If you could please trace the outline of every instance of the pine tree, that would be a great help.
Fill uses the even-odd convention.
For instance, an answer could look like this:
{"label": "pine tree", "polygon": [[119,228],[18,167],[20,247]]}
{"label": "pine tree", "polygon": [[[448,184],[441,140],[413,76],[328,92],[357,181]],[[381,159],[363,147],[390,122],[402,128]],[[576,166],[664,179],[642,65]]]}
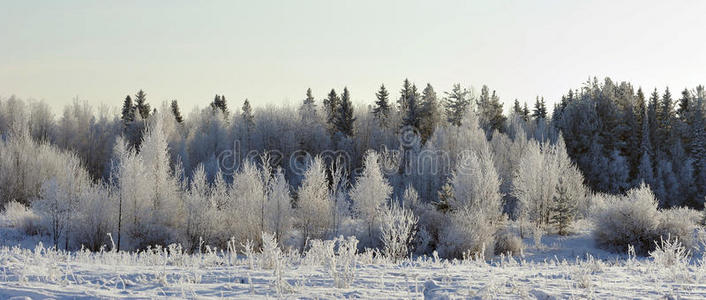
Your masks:
{"label": "pine tree", "polygon": [[483,85],[480,96],[476,102],[480,119],[481,127],[486,130],[487,134],[490,134],[496,130],[503,132],[504,130],[504,126],[505,118],[502,113],[502,105],[494,90],[491,94],[487,85]]}
{"label": "pine tree", "polygon": [[672,134],[675,118],[674,104],[670,93],[669,88],[666,88],[659,105],[658,118],[659,126],[657,136],[659,142],[655,144],[662,146],[662,151],[668,154],[669,150],[668,144],[670,146],[676,137]]}
{"label": "pine tree", "polygon": [[148,118],[150,114],[151,111],[150,106],[147,102],[146,95],[143,90],[139,90],[137,94],[135,96],[135,106],[137,111],[140,115],[143,120]]}
{"label": "pine tree", "polygon": [[[659,95],[656,87],[651,94],[648,104],[647,109],[647,116],[649,128],[649,138],[652,145],[658,146],[659,138],[658,140],[659,119],[658,121],[660,108],[659,101]],[[656,153],[653,154],[656,155]]]}
{"label": "pine tree", "polygon": [[706,116],[704,110],[704,98],[706,95],[703,86],[698,86],[696,90],[693,113],[693,122],[692,124],[693,136],[690,147],[690,152],[694,160],[694,170],[695,184],[697,188],[695,199],[703,204],[704,198],[706,195]]}
{"label": "pine tree", "polygon": [[420,103],[420,96],[415,84],[411,84],[407,79],[405,79],[399,100],[400,111],[402,114],[402,127],[409,126],[418,131],[420,127],[422,115],[422,107]]}
{"label": "pine tree", "polygon": [[571,224],[573,221],[575,214],[575,199],[571,199],[567,193],[567,189],[562,178],[559,178],[559,181],[556,187],[556,192],[553,198],[553,204],[551,210],[551,222],[555,225],[559,235],[567,235]]}
{"label": "pine tree", "polygon": [[223,114],[223,115],[227,117],[229,115],[229,111],[228,111],[226,99],[224,95],[215,95],[213,102],[210,105],[213,110],[219,109]]}
{"label": "pine tree", "polygon": [[313,96],[311,88],[307,88],[306,97],[303,101],[302,105],[300,106],[299,111],[302,123],[307,124],[311,123],[312,121],[316,120],[317,108],[316,109],[315,99]]}
{"label": "pine tree", "polygon": [[411,82],[407,79],[406,78],[403,82],[403,86],[401,90],[400,91],[400,96],[397,101],[398,107],[399,112],[403,114],[403,116],[406,114],[407,108],[408,103],[413,94]]}
{"label": "pine tree", "polygon": [[244,103],[242,107],[242,112],[241,116],[243,119],[245,127],[248,133],[249,133],[254,129],[255,123],[254,117],[251,106],[248,99],[245,99]]}
{"label": "pine tree", "polygon": [[132,101],[131,96],[127,95],[124,101],[122,109],[121,119],[124,125],[126,125],[129,123],[134,121],[135,117],[135,108]]}
{"label": "pine tree", "polygon": [[441,116],[438,107],[437,95],[432,86],[428,83],[422,93],[422,99],[421,97],[422,105],[421,110],[422,116],[420,123],[420,131],[422,142],[425,142],[433,133],[440,121]]}
{"label": "pine tree", "polygon": [[469,108],[470,102],[468,98],[469,94],[469,91],[461,88],[460,84],[454,84],[452,88],[451,92],[445,92],[445,100],[444,104],[446,111],[447,118],[449,123],[456,126],[461,126],[462,120]]}
{"label": "pine tree", "polygon": [[178,100],[172,100],[171,105],[171,110],[172,114],[177,122],[179,123],[183,123],[183,118],[180,111],[177,101]]}
{"label": "pine tree", "polygon": [[450,203],[455,201],[453,185],[449,182],[445,183],[438,192],[438,202],[434,203],[434,205],[439,212],[445,213],[450,210]]}
{"label": "pine tree", "polygon": [[373,109],[373,113],[375,117],[380,123],[382,126],[386,126],[390,111],[389,97],[389,93],[384,85],[381,85],[379,91],[375,93],[377,99],[375,103],[375,107]]}
{"label": "pine tree", "polygon": [[541,101],[539,97],[538,96],[532,113],[532,117],[536,120],[542,119],[546,119],[547,115],[547,111],[544,99],[542,96]]}
{"label": "pine tree", "polygon": [[340,105],[338,108],[335,124],[338,131],[349,137],[353,135],[354,123],[355,119],[349,90],[344,86],[344,90],[341,96],[341,100]]}
{"label": "pine tree", "polygon": [[530,109],[529,111],[528,106],[526,102],[525,101],[523,105],[522,114],[523,118],[526,122],[529,121],[530,113]]}
{"label": "pine tree", "polygon": [[679,101],[679,104],[677,110],[677,115],[682,122],[688,123],[689,111],[691,107],[690,100],[691,102],[691,95],[688,89],[684,89],[681,94],[682,96]]}
{"label": "pine tree", "polygon": [[323,100],[323,102],[326,114],[326,121],[329,126],[329,132],[333,135],[337,129],[336,128],[336,123],[337,115],[341,101],[334,88],[329,93],[326,99]]}
{"label": "pine tree", "polygon": [[517,100],[519,99],[515,99],[513,105],[513,113],[516,115],[521,116],[523,113],[523,111],[519,101]]}

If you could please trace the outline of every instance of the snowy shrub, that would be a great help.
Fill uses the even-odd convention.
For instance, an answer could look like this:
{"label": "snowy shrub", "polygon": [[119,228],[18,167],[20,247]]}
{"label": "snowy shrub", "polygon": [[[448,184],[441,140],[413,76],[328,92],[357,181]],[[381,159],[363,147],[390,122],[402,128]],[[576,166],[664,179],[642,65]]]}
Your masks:
{"label": "snowy shrub", "polygon": [[267,270],[274,269],[281,263],[282,251],[279,249],[277,241],[274,234],[263,232],[262,235],[262,243],[263,241],[262,251],[260,257],[260,268]]}
{"label": "snowy shrub", "polygon": [[659,238],[658,229],[660,222],[660,216],[657,207],[657,202],[653,194],[647,186],[643,185],[627,192],[626,196],[616,199],[611,199],[597,210],[594,215],[595,221],[594,237],[599,246],[621,253],[625,253],[630,245],[634,246],[637,254],[645,254],[654,247],[654,241]]}
{"label": "snowy shrub", "polygon": [[520,255],[524,246],[521,238],[515,234],[509,231],[502,231],[496,238],[494,252],[497,255],[501,254]]}
{"label": "snowy shrub", "polygon": [[475,256],[488,256],[492,255],[494,248],[495,233],[496,229],[495,225],[488,221],[486,217],[479,212],[465,209],[447,214],[449,221],[448,225],[441,230],[440,234],[438,250],[440,256],[447,258],[463,258]]}
{"label": "snowy shrub", "polygon": [[694,214],[690,210],[681,208],[660,211],[657,207],[657,201],[654,195],[645,184],[639,187],[628,191],[626,195],[621,197],[603,197],[604,203],[597,207],[594,213],[595,224],[594,235],[597,243],[603,247],[624,254],[630,244],[634,247],[637,254],[644,255],[653,249],[660,239],[674,239],[687,247],[692,247],[694,232],[696,226]]}
{"label": "snowy shrub", "polygon": [[681,268],[685,268],[689,261],[690,255],[690,251],[688,251],[678,239],[673,239],[668,237],[665,239],[660,237],[660,243],[655,242],[656,249],[648,254],[654,260],[655,264],[660,267],[671,267],[673,266]]}
{"label": "snowy shrub", "polygon": [[333,280],[334,287],[339,288],[348,288],[354,280],[357,268],[357,254],[358,240],[354,237],[345,238],[340,236],[332,240],[311,240],[309,249],[305,254],[303,264],[324,266]]}
{"label": "snowy shrub", "polygon": [[657,202],[653,194],[647,186],[643,185],[638,188],[628,191],[625,196],[605,205],[597,211],[594,217],[596,226],[594,234],[597,243],[601,246],[621,253],[625,253],[630,245],[634,246],[637,253],[646,254],[653,246],[654,242],[658,236],[657,231],[660,222],[659,213],[657,209]]}
{"label": "snowy shrub", "polygon": [[5,221],[0,223],[0,226],[3,222],[7,226],[19,229],[26,234],[33,235],[39,233],[39,217],[30,209],[16,201],[10,201],[5,208],[5,210],[0,217]]}
{"label": "snowy shrub", "polygon": [[387,257],[395,261],[405,258],[408,254],[412,247],[412,243],[416,233],[418,219],[410,209],[400,207],[392,203],[391,207],[385,210],[382,215],[382,219],[380,223],[381,238],[383,246],[383,254]]}
{"label": "snowy shrub", "polygon": [[695,246],[694,239],[694,234],[697,224],[693,216],[694,215],[692,210],[685,208],[672,208],[660,212],[660,222],[657,231],[662,239],[677,239],[681,244],[687,248],[691,248]]}

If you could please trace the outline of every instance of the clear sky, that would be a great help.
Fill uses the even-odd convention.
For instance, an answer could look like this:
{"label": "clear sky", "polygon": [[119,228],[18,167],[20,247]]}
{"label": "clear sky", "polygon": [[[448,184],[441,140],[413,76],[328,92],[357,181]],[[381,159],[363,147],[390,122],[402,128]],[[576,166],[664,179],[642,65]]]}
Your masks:
{"label": "clear sky", "polygon": [[406,76],[420,87],[430,81],[440,94],[456,82],[478,89],[484,83],[498,92],[507,109],[515,98],[532,103],[536,95],[542,95],[552,103],[570,88],[579,87],[590,75],[630,81],[647,89],[670,87],[675,90],[706,83],[706,1],[332,1],[18,1],[0,0],[0,98],[14,94],[22,98],[44,99],[58,110],[74,98],[119,107],[125,95],[144,88],[152,105],[177,98],[185,111],[206,106],[216,93],[225,95],[230,106],[239,106],[246,97],[255,105],[299,103],[307,87],[311,87],[317,99],[323,98],[328,90],[348,86],[356,103],[372,103],[377,88],[382,82],[396,94]]}

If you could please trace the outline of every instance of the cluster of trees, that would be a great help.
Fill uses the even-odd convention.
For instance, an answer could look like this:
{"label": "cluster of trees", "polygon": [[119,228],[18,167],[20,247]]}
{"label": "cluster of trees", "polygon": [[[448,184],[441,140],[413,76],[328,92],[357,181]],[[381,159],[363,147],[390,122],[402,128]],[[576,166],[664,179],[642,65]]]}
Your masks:
{"label": "cluster of trees", "polygon": [[618,84],[607,78],[601,85],[596,80],[586,83],[581,90],[569,92],[554,109],[551,122],[563,134],[569,154],[586,176],[587,183],[596,191],[617,194],[638,186],[643,182],[653,190],[661,207],[672,207],[687,206],[702,209],[706,193],[706,135],[704,131],[706,123],[704,105],[706,94],[703,86],[697,86],[694,90],[684,89],[677,100],[668,88],[661,93],[655,88],[648,97],[639,87],[636,91],[631,84],[624,82]]}
{"label": "cluster of trees", "polygon": [[[650,184],[666,205],[682,205],[698,201],[700,190],[695,184],[701,174],[696,147],[703,135],[702,87],[690,94],[684,109],[669,119],[658,99],[654,119],[650,119],[651,102],[638,112],[640,91],[632,98],[629,84],[613,85],[610,80],[600,86],[594,82],[562,99],[549,118],[544,99],[538,98],[532,110],[516,101],[507,117],[497,93],[484,86],[478,94],[457,84],[440,98],[429,83],[420,93],[415,84],[405,79],[395,104],[385,85],[377,91],[375,104],[355,107],[347,87],[340,95],[332,89],[319,106],[310,88],[298,108],[269,106],[254,110],[246,99],[238,114],[229,109],[224,95],[219,95],[204,109],[195,109],[185,118],[175,100],[152,109],[143,90],[126,98],[119,113],[102,107],[97,114],[91,106],[74,101],[57,120],[44,103],[34,101],[24,102],[13,97],[0,102],[0,208],[13,200],[31,208],[41,218],[45,234],[53,236],[57,246],[75,248],[84,245],[95,248],[108,243],[107,233],[111,233],[120,249],[134,249],[156,244],[179,242],[194,249],[205,243],[222,247],[231,242],[259,241],[262,232],[270,232],[283,244],[305,248],[308,240],[355,234],[363,247],[380,247],[392,252],[438,253],[451,258],[476,253],[493,254],[495,243],[510,218],[567,235],[573,219],[588,215],[593,191],[621,193],[640,182]],[[665,175],[664,164],[679,174],[690,164],[691,184]],[[646,155],[629,156],[635,151],[626,141],[634,142],[633,129],[640,131],[638,144]],[[691,188],[689,197],[669,198],[675,187]],[[684,144],[687,137],[690,145],[679,152],[659,143]],[[689,127],[679,125],[683,116],[690,115]],[[678,140],[661,128],[683,133]],[[631,122],[623,113],[629,111],[637,119]],[[677,161],[674,153],[682,153],[686,161]],[[298,163],[291,163],[289,157],[299,157]],[[638,126],[625,129],[622,122]],[[701,130],[688,130],[699,123]]]}

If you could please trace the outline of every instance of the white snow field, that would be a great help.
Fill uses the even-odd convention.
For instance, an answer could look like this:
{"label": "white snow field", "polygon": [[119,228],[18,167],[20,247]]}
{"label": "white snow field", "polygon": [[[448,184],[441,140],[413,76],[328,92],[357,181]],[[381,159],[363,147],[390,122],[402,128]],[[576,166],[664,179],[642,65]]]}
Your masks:
{"label": "white snow field", "polygon": [[[444,299],[475,298],[495,299],[612,298],[663,298],[706,299],[706,260],[695,255],[687,258],[669,249],[656,259],[612,254],[595,248],[588,229],[567,237],[545,236],[538,247],[529,239],[525,240],[526,250],[522,256],[514,257],[497,256],[490,260],[449,261],[431,257],[421,257],[394,262],[369,253],[355,254],[355,242],[343,239],[317,243],[303,257],[295,252],[282,253],[278,248],[266,245],[262,253],[237,256],[226,250],[205,250],[200,254],[186,254],[177,246],[137,253],[104,251],[95,253],[86,251],[68,252],[51,250],[39,242],[34,248],[27,248],[30,242],[6,228],[0,230],[3,240],[0,250],[0,300],[26,296],[33,299],[120,298],[367,298],[384,299],[407,298]],[[9,242],[22,245],[9,247]]]}

